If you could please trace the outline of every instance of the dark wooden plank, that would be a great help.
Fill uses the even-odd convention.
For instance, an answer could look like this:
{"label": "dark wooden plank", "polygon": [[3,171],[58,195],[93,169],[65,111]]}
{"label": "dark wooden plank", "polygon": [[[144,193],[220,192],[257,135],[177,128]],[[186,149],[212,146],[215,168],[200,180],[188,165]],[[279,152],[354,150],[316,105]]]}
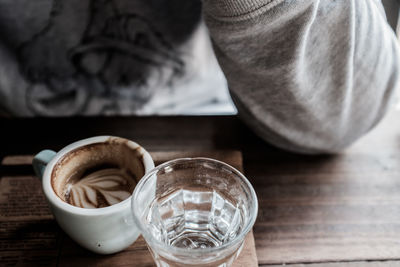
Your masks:
{"label": "dark wooden plank", "polygon": [[[235,117],[174,117],[110,118],[35,119],[13,120],[0,120],[3,129],[8,129],[0,140],[1,154],[32,154],[44,148],[58,149],[73,141],[85,137],[102,134],[111,134],[129,138],[138,142],[150,150],[187,150],[238,149],[243,151],[245,173],[254,185],[260,202],[259,213],[254,232],[259,260],[260,264],[304,263],[321,262],[342,262],[370,260],[391,260],[400,259],[400,128],[398,121],[400,112],[394,112],[369,134],[347,150],[333,156],[310,156],[298,155],[282,151],[267,144],[257,137]],[[24,131],[19,130],[21,125],[25,127]]]}
{"label": "dark wooden plank", "polygon": [[0,117],[0,123],[2,130],[0,134],[1,155],[10,155],[33,154],[44,148],[58,150],[68,144],[84,138],[100,135],[113,135],[127,138],[136,141],[148,149],[155,151],[171,151],[200,149],[205,150],[226,149],[239,150],[241,143],[241,135],[250,133],[244,125],[234,116],[224,116],[186,117],[174,116],[172,117],[111,117],[45,118],[5,119]]}
{"label": "dark wooden plank", "polygon": [[299,263],[371,260],[400,259],[400,173],[399,124],[393,124],[399,114],[394,114],[381,125],[346,151],[334,156],[313,156],[287,155],[281,153],[273,154],[259,150],[244,154],[246,175],[251,179],[259,197],[260,206],[258,219],[254,230],[258,255],[260,264]]}
{"label": "dark wooden plank", "polygon": [[[361,261],[359,262],[342,262],[326,263],[304,264],[287,264],[283,266],[292,267],[393,267],[400,266],[400,261]],[[259,265],[259,267],[281,267],[284,265],[280,264],[282,265]]]}
{"label": "dark wooden plank", "polygon": [[[0,182],[0,265],[37,266],[156,266],[142,236],[133,244],[122,252],[111,255],[98,255],[90,252],[79,246],[66,235],[62,231],[55,222],[48,208],[41,190],[40,180],[32,176],[21,176],[17,174],[10,177],[1,177]],[[156,165],[172,159],[186,157],[211,157],[225,162],[242,171],[242,154],[238,151],[185,151],[181,152],[170,151],[168,152],[150,152]],[[247,236],[242,250],[232,267],[254,267],[258,264],[253,233],[252,231]],[[5,156],[0,166],[12,166],[16,167],[29,165],[32,160],[32,155]]]}

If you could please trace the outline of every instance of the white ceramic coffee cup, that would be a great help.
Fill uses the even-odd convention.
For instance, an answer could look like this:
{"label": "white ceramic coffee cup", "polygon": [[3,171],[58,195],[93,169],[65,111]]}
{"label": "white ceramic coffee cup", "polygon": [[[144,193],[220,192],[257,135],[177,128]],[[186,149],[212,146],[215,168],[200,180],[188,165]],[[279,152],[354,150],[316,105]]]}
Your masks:
{"label": "white ceramic coffee cup", "polygon": [[[134,242],[140,234],[139,230],[133,222],[132,216],[130,208],[131,204],[131,197],[119,203],[103,208],[90,209],[77,207],[64,202],[54,191],[51,182],[51,178],[53,170],[57,164],[64,156],[70,152],[89,145],[99,143],[104,143],[114,138],[124,140],[123,138],[108,136],[99,136],[78,141],[67,146],[57,153],[50,150],[43,150],[34,157],[33,166],[37,176],[41,178],[44,193],[51,210],[60,227],[74,240],[83,247],[96,253],[103,254],[108,254],[117,252],[126,248]],[[154,168],[154,163],[150,155],[146,150],[136,143],[125,139],[130,148],[137,149],[142,155],[142,162],[146,173]]]}

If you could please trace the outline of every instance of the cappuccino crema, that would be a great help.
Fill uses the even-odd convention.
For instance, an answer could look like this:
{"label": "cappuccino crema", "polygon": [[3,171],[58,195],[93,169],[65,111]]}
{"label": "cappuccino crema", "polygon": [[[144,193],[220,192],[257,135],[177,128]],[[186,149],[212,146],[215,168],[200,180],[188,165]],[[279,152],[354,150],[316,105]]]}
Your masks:
{"label": "cappuccino crema", "polygon": [[128,198],[132,193],[136,183],[133,177],[125,170],[117,168],[105,168],[93,172],[80,178],[69,179],[67,184],[65,201],[72,205],[83,208],[97,208],[106,207],[120,202]]}
{"label": "cappuccino crema", "polygon": [[52,187],[59,198],[65,202],[77,207],[84,208],[104,208],[118,203],[130,197],[138,180],[144,175],[143,155],[141,147],[131,147],[126,139],[118,138],[111,138],[107,142],[91,144],[86,146],[81,147],[68,153],[58,162],[53,171],[52,176]]}

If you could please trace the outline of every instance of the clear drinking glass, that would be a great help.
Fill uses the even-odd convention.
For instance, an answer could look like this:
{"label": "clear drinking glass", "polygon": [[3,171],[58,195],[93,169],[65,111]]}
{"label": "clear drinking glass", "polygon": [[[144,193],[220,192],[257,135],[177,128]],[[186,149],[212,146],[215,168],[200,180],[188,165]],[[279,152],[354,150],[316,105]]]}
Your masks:
{"label": "clear drinking glass", "polygon": [[257,216],[258,204],[255,192],[248,180],[239,171],[224,163],[216,160],[204,158],[185,158],[170,161],[158,166],[143,177],[135,188],[132,199],[132,209],[134,220],[144,237],[157,265],[162,267],[173,266],[214,266],[226,267],[230,266],[240,253],[245,237],[252,227]]}

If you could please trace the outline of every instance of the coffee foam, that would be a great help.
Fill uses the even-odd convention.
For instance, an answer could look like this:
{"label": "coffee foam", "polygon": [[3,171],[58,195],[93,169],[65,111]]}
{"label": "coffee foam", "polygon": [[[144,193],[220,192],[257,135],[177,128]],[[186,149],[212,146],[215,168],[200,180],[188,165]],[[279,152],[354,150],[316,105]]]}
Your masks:
{"label": "coffee foam", "polygon": [[110,206],[118,203],[128,198],[131,194],[136,183],[134,179],[124,170],[116,168],[108,168],[96,171],[75,181],[71,181],[67,184],[66,193],[66,202],[78,207],[85,208],[97,208]]}
{"label": "coffee foam", "polygon": [[143,155],[141,147],[135,147],[125,139],[112,137],[107,142],[90,144],[76,149],[66,154],[63,158],[59,160],[53,170],[51,179],[53,188],[58,197],[69,204],[83,208],[100,208],[109,206],[120,202],[127,198],[131,195],[138,180],[144,175],[145,171],[143,160]]}

